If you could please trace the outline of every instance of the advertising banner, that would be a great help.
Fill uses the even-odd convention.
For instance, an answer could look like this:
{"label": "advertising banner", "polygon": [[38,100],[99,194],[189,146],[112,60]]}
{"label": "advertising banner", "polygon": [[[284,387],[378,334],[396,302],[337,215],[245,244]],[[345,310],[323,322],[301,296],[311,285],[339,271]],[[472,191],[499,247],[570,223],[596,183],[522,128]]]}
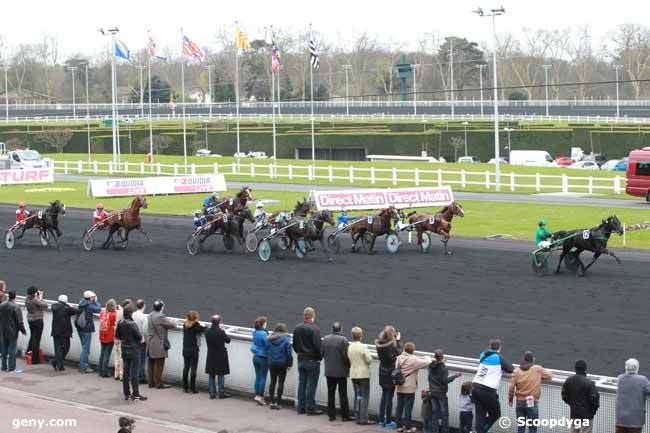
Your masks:
{"label": "advertising banner", "polygon": [[399,208],[436,207],[449,205],[453,200],[453,193],[450,186],[441,187],[421,187],[386,189],[367,189],[332,191],[313,191],[312,196],[319,210],[338,210],[344,207],[351,210],[382,209],[392,205]]}
{"label": "advertising banner", "polygon": [[164,177],[132,178],[89,180],[89,184],[90,194],[94,197],[111,197],[143,195],[182,194],[201,193],[226,190],[226,182],[223,175],[219,174],[217,175],[207,175]]}
{"label": "advertising banner", "polygon": [[32,168],[20,169],[0,170],[0,185],[30,184],[39,183],[54,183],[54,172],[52,167],[49,168]]}

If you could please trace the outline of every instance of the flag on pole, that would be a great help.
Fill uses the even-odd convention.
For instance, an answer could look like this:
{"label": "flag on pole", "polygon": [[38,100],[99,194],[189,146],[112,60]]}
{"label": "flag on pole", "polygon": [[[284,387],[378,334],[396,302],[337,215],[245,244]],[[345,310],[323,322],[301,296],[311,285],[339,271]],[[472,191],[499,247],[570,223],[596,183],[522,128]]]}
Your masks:
{"label": "flag on pole", "polygon": [[275,73],[281,66],[281,53],[274,35],[272,35],[272,72]]}
{"label": "flag on pole", "polygon": [[318,50],[316,46],[316,44],[312,36],[310,34],[309,48],[311,60],[311,65],[313,69],[318,69],[319,67],[319,55]]}
{"label": "flag on pole", "polygon": [[237,49],[240,49],[244,51],[250,49],[250,44],[245,34],[237,27],[236,32],[236,45]]}
{"label": "flag on pole", "polygon": [[167,57],[162,55],[158,54],[157,46],[152,36],[150,34],[148,37],[148,48],[149,56],[160,60],[167,60]]}
{"label": "flag on pole", "polygon": [[205,56],[204,52],[199,48],[197,44],[190,40],[187,36],[183,36],[183,55],[184,55],[198,62],[202,62]]}
{"label": "flag on pole", "polygon": [[126,60],[130,60],[130,52],[127,46],[121,40],[117,39],[115,41],[114,53],[116,57],[122,58]]}

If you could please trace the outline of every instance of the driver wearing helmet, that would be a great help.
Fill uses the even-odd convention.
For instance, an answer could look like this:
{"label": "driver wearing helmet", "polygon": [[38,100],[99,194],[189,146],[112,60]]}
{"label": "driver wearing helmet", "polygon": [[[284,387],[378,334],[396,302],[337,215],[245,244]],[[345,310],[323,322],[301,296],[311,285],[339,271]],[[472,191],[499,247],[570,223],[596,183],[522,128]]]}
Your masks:
{"label": "driver wearing helmet", "polygon": [[197,229],[201,227],[206,224],[207,224],[207,219],[203,213],[200,209],[196,209],[194,213],[193,224],[194,228]]}
{"label": "driver wearing helmet", "polygon": [[92,224],[95,225],[104,221],[107,219],[108,215],[105,211],[104,206],[102,203],[98,203],[96,207],[96,209],[93,213],[93,217]]}
{"label": "driver wearing helmet", "polygon": [[357,218],[354,216],[348,216],[346,207],[343,207],[337,218],[337,226],[340,230],[341,229],[349,224],[349,222],[354,220]]}
{"label": "driver wearing helmet", "polygon": [[539,248],[546,248],[551,245],[551,241],[549,240],[553,234],[546,226],[546,221],[543,219],[538,222],[538,227],[535,234],[535,242]]}
{"label": "driver wearing helmet", "polygon": [[256,205],[256,209],[254,214],[254,218],[256,222],[256,226],[261,226],[265,224],[267,215],[264,209],[264,203],[259,201]]}
{"label": "driver wearing helmet", "polygon": [[213,213],[217,210],[215,208],[219,203],[219,195],[217,192],[213,192],[210,197],[207,198],[203,200],[203,206],[205,215]]}
{"label": "driver wearing helmet", "polygon": [[25,224],[25,220],[31,215],[31,212],[25,208],[25,203],[21,201],[18,205],[18,209],[16,211],[16,223]]}

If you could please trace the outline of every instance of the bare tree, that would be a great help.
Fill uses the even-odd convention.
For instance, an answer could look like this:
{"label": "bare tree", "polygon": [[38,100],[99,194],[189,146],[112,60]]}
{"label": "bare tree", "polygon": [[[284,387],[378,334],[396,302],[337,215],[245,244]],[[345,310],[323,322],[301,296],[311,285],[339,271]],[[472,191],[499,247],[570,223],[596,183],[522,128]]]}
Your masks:
{"label": "bare tree", "polygon": [[454,150],[454,162],[458,161],[458,151],[465,146],[465,142],[464,138],[460,137],[451,137],[449,141],[451,146]]}
{"label": "bare tree", "polygon": [[63,149],[67,146],[70,140],[73,136],[72,130],[68,129],[53,129],[42,131],[35,135],[35,141],[42,143],[48,147],[52,147],[56,149],[57,153],[63,153]]}
{"label": "bare tree", "polygon": [[[153,136],[152,146],[154,154],[160,154],[169,147],[172,141],[171,137],[164,135],[159,135],[157,134]],[[150,143],[149,138],[145,138],[140,141],[137,146],[141,150],[149,151],[150,147]]]}

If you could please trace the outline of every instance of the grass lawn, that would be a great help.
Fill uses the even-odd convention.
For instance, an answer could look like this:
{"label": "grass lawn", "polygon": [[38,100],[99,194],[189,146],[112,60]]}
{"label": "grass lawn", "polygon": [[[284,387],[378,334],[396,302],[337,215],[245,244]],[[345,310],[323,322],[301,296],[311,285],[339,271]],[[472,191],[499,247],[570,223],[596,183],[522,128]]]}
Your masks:
{"label": "grass lawn", "polygon": [[[407,162],[325,161],[318,160],[314,172],[317,178],[312,182],[322,185],[379,187],[402,186],[415,186],[415,177],[414,168],[420,170],[418,176],[421,186],[438,185],[438,170],[443,170],[443,183],[450,183],[455,190],[475,192],[484,192],[489,191],[485,188],[486,172],[494,172],[494,164],[475,164]],[[594,192],[608,197],[629,198],[626,194],[615,194],[611,189],[617,176],[621,178],[621,185],[624,189],[624,172],[574,170],[561,167],[533,167],[511,166],[502,164],[502,192],[535,193],[536,173],[541,175],[540,184],[549,188],[542,188],[542,192],[561,192],[562,179],[548,176],[559,176],[565,174],[570,177],[582,179],[569,179],[570,192],[588,193],[589,177],[593,178]],[[239,161],[239,174],[233,174],[233,163],[237,162],[234,157],[210,158],[189,156],[188,163],[197,165],[196,173],[213,173],[215,162],[228,179],[246,181],[271,181],[283,183],[304,184],[312,183],[308,178],[309,160],[277,160],[276,179],[271,178],[269,165],[274,161],[244,158]],[[122,161],[131,163],[130,170],[139,173],[139,164],[146,161],[145,154],[122,154]],[[50,154],[46,156],[59,161],[88,161],[88,156],[84,154]],[[163,164],[183,164],[183,156],[156,156],[156,162]],[[109,154],[96,154],[91,156],[94,161],[109,162],[113,156]],[[514,184],[529,186],[511,189],[512,175],[528,177],[515,177]],[[368,178],[368,180],[355,179],[352,185],[349,179],[351,169],[356,177]],[[375,170],[375,176],[378,180],[374,184],[369,180],[371,169]],[[393,168],[396,169],[397,184],[393,184]],[[333,180],[329,180],[329,166],[333,168]],[[173,168],[167,167],[162,170],[168,174],[173,172]],[[461,183],[463,169],[465,173],[465,187]],[[77,173],[76,166],[70,166],[71,173]],[[292,166],[291,174],[293,178],[289,178],[289,165]],[[88,165],[84,163],[84,173],[88,169]],[[107,165],[98,168],[107,171]],[[599,185],[609,189],[598,189]],[[491,182],[494,182],[494,176],[490,176]]]}
{"label": "grass lawn", "polygon": [[[463,201],[466,217],[455,219],[453,233],[458,236],[481,237],[499,233],[512,235],[514,239],[532,240],[537,221],[541,218],[547,219],[551,230],[579,228],[595,226],[604,218],[614,213],[626,224],[640,223],[650,220],[650,215],[646,209],[633,209],[532,204],[500,203],[481,201]],[[100,200],[110,209],[127,207],[131,199],[127,197],[104,199],[94,199],[86,195],[87,182],[59,182],[48,185],[27,185],[3,186],[0,190],[0,203],[14,204],[23,200],[30,206],[43,205],[55,199],[59,199],[69,207],[85,208],[89,210],[89,225],[90,223],[90,212]],[[201,207],[202,200],[206,195],[201,194],[148,197],[149,207],[145,212],[185,215],[189,217],[194,209]],[[267,210],[291,209],[297,200],[301,200],[305,194],[297,192],[254,190],[254,198],[276,200],[281,203],[267,205]],[[627,233],[627,247],[644,249],[650,247],[650,230]],[[617,247],[622,246],[622,238],[614,235],[610,245]],[[420,209],[421,212],[434,212],[438,209]],[[0,223],[7,227],[14,221],[5,221]],[[237,191],[231,190],[224,194],[232,195]],[[188,231],[190,226],[188,219]]]}

